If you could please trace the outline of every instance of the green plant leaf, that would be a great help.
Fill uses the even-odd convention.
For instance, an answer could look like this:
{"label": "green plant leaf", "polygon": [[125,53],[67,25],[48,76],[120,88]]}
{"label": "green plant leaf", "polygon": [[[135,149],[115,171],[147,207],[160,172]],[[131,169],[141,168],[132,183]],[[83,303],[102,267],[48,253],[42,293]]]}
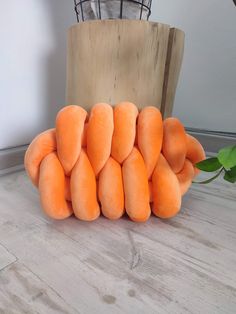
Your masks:
{"label": "green plant leaf", "polygon": [[212,172],[216,171],[222,167],[222,165],[219,161],[217,157],[212,157],[214,158],[209,158],[202,161],[196,164],[195,163],[195,168],[196,167],[201,170],[207,172]]}
{"label": "green plant leaf", "polygon": [[231,183],[235,183],[236,181],[236,166],[231,169],[227,171],[225,171],[224,179],[229,182]]}
{"label": "green plant leaf", "polygon": [[231,176],[236,176],[236,166],[235,166],[229,170]]}
{"label": "green plant leaf", "polygon": [[234,167],[235,165],[236,167],[236,145],[234,145],[232,146],[226,147],[220,150],[217,156],[217,157],[219,161],[224,167],[224,168],[229,169]]}
{"label": "green plant leaf", "polygon": [[223,167],[216,175],[209,179],[204,181],[198,182],[194,181],[191,183],[200,184],[207,184],[211,182],[216,179],[216,178],[220,176],[220,175],[224,169]]}

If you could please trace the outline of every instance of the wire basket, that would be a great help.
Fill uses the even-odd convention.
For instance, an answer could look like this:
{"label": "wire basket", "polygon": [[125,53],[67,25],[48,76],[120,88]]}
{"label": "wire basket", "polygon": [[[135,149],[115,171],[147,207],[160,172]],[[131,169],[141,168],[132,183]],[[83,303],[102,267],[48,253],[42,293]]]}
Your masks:
{"label": "wire basket", "polygon": [[151,14],[151,10],[152,0],[74,0],[75,9],[77,20],[79,23],[86,20],[103,19],[131,19],[148,20]]}

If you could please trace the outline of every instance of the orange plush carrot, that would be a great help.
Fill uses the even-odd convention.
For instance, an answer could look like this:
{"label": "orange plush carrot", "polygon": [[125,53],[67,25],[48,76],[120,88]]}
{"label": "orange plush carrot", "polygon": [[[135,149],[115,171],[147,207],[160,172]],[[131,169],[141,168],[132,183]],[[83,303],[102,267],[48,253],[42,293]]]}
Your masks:
{"label": "orange plush carrot", "polygon": [[151,213],[149,201],[150,200],[148,180],[146,167],[143,158],[138,149],[134,147],[131,153],[125,161],[124,161],[122,169],[124,189],[125,195],[125,207],[126,211],[129,216],[133,221],[142,222],[147,221]]}
{"label": "orange plush carrot", "polygon": [[[197,139],[192,136],[188,134],[187,135],[187,151],[186,158],[188,158],[193,164],[194,165],[199,162],[205,159],[206,157],[204,150],[202,146]],[[199,174],[200,170],[195,167],[194,166],[195,175]]]}
{"label": "orange plush carrot", "polygon": [[82,149],[78,160],[72,171],[70,182],[71,184],[71,195],[73,208],[75,216],[80,219],[87,221],[95,220],[100,214],[100,209],[97,201],[96,182],[95,175],[89,160],[85,151]]}
{"label": "orange plush carrot", "polygon": [[192,181],[194,177],[194,168],[191,162],[187,159],[186,158],[183,169],[177,174],[176,175],[180,185],[181,194],[184,195],[188,190],[191,185]]}
{"label": "orange plush carrot", "polygon": [[87,133],[88,123],[85,123],[84,126],[84,128],[82,136],[82,147],[84,147],[84,149],[87,145]]}
{"label": "orange plush carrot", "polygon": [[92,108],[89,119],[87,130],[87,153],[92,166],[94,170],[96,177],[104,166],[109,157],[111,152],[111,148],[112,136],[114,128],[113,117],[113,111],[111,106],[107,104],[103,103],[99,103]]}
{"label": "orange plush carrot", "polygon": [[57,219],[63,219],[69,217],[73,212],[70,203],[65,200],[65,176],[64,171],[56,153],[54,152],[49,154],[45,157],[41,163],[40,168],[39,187],[41,204],[46,214],[52,218]]}
{"label": "orange plush carrot", "polygon": [[136,131],[136,121],[138,114],[138,110],[136,106],[132,103],[128,102],[123,102],[115,106],[114,111],[114,131],[112,141],[111,156],[121,164],[128,156],[131,152],[133,148],[135,139]]}
{"label": "orange plush carrot", "polygon": [[168,162],[174,172],[176,173],[180,172],[183,167],[186,156],[187,148],[187,137],[183,126],[180,121],[176,118],[166,118],[163,124],[164,128],[164,130],[163,145],[162,150],[164,156]]}
{"label": "orange plush carrot", "polygon": [[66,176],[65,177],[65,198],[67,201],[71,201],[71,197],[70,186],[70,178]]}
{"label": "orange plush carrot", "polygon": [[99,175],[98,190],[99,200],[101,203],[101,208],[103,215],[110,219],[118,219],[123,215],[124,211],[124,193],[123,186],[122,173],[120,164],[111,157],[110,157],[101,171]]}
{"label": "orange plush carrot", "polygon": [[56,146],[57,146],[56,142],[55,129],[50,129],[40,134],[32,141],[27,150],[25,155],[24,162],[25,167],[26,171],[32,182],[35,186],[38,186],[39,176],[39,168],[40,164],[44,157],[45,157],[52,152],[56,150]]}
{"label": "orange plush carrot", "polygon": [[170,218],[174,216],[179,212],[181,205],[181,193],[179,183],[177,177],[171,169],[168,163],[162,154],[160,154],[157,164],[154,170],[152,178],[153,188],[153,205],[152,210],[155,215],[161,218]]}
{"label": "orange plush carrot", "polygon": [[149,196],[150,194],[149,202],[152,203],[153,201],[153,190],[152,192],[153,188],[152,181],[150,181],[148,182],[149,186]]}
{"label": "orange plush carrot", "polygon": [[161,218],[171,218],[177,214],[181,206],[181,197],[188,191],[194,176],[200,171],[193,166],[206,157],[201,145],[195,138],[186,134],[183,126],[177,118],[168,118],[163,123],[159,110],[151,106],[144,108],[138,115],[138,109],[133,103],[123,102],[113,108],[109,105],[101,102],[92,108],[89,118],[83,108],[76,106],[67,106],[58,113],[56,121],[56,129],[51,129],[38,135],[29,146],[25,155],[25,167],[28,174],[34,184],[39,187],[41,202],[45,212],[52,218],[63,219],[74,213],[77,218],[87,221],[95,220],[100,214],[99,201],[103,215],[110,219],[117,219],[121,217],[125,210],[132,221],[143,222],[147,220],[151,213],[150,203],[152,203],[152,210],[155,215]]}
{"label": "orange plush carrot", "polygon": [[160,111],[154,107],[150,106],[145,108],[139,113],[138,122],[138,146],[143,158],[146,165],[147,169],[148,178],[150,178],[157,162],[161,149],[162,145],[163,135],[163,126],[162,117]]}
{"label": "orange plush carrot", "polygon": [[79,156],[81,150],[82,132],[83,134],[84,124],[87,113],[84,109],[78,106],[68,106],[60,110],[56,118],[56,127],[57,149],[58,155],[66,174],[69,174],[74,166]]}

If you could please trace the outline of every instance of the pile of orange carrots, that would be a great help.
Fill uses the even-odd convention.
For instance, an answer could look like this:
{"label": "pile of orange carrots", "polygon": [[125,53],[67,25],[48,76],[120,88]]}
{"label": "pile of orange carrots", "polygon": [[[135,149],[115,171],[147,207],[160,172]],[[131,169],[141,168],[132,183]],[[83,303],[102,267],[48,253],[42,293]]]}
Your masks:
{"label": "pile of orange carrots", "polygon": [[205,153],[200,143],[193,137],[187,134],[181,122],[176,118],[168,118],[163,121],[160,111],[156,108],[151,106],[144,108],[139,112],[136,106],[129,102],[123,102],[113,107],[104,103],[96,104],[88,114],[81,106],[66,106],[57,114],[55,129],[48,130],[38,135],[29,146],[25,155],[25,168],[34,185],[38,187],[42,206],[47,215],[56,219],[64,219],[73,214],[79,219],[89,221],[96,219],[101,213],[109,219],[118,219],[126,212],[132,221],[142,222],[146,221],[152,213],[161,218],[170,218],[176,215],[180,210],[182,197],[188,190],[194,177],[198,174],[198,169],[193,166],[205,158]]}

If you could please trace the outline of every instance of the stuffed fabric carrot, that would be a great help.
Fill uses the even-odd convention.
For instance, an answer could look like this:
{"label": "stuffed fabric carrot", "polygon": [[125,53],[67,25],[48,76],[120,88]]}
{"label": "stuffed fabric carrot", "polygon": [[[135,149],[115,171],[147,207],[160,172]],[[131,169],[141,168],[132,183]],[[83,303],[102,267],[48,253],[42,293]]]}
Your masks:
{"label": "stuffed fabric carrot", "polygon": [[157,164],[154,170],[152,178],[153,186],[153,205],[152,210],[155,215],[161,218],[170,218],[175,216],[179,212],[181,205],[181,192],[179,183],[177,178],[175,174],[166,160],[162,154],[160,154]]}
{"label": "stuffed fabric carrot", "polygon": [[65,177],[64,170],[58,158],[57,154],[54,152],[49,154],[45,157],[41,163],[40,168],[39,186],[40,196],[41,203],[44,210],[49,217],[56,219],[63,219],[69,217],[73,212],[72,208],[70,203],[66,201],[65,196]]}
{"label": "stuffed fabric carrot", "polygon": [[[187,135],[187,153],[186,157],[190,160],[193,165],[193,166],[197,163],[205,159],[206,157],[204,150],[202,146],[197,139],[192,136],[188,134]],[[195,175],[197,175],[199,174],[200,170],[195,167],[194,166]]]}
{"label": "stuffed fabric carrot", "polygon": [[164,128],[164,133],[162,151],[164,156],[170,165],[173,171],[176,173],[180,172],[183,167],[186,156],[187,150],[187,137],[183,126],[179,120],[175,118],[167,118],[164,122],[163,124]]}
{"label": "stuffed fabric carrot", "polygon": [[181,171],[177,174],[176,175],[179,182],[181,193],[183,195],[186,193],[191,185],[193,179],[195,175],[194,168],[193,164],[187,159],[186,159],[184,163],[184,165]]}
{"label": "stuffed fabric carrot", "polygon": [[98,196],[101,203],[101,208],[103,215],[110,219],[117,219],[121,217],[124,213],[125,209],[124,208],[124,193],[122,175],[121,167],[119,163],[110,156],[105,165],[101,171],[99,175],[98,190]]}
{"label": "stuffed fabric carrot", "polygon": [[181,198],[188,190],[194,177],[199,173],[194,165],[205,158],[205,153],[200,143],[193,137],[187,134],[181,122],[175,118],[168,118],[163,121],[159,110],[154,107],[146,107],[139,113],[137,107],[129,102],[123,102],[112,108],[109,104],[101,103],[95,105],[89,114],[80,106],[68,106],[59,111],[56,120],[56,128],[48,130],[38,135],[29,146],[25,155],[25,168],[33,184],[39,189],[41,203],[45,213],[53,219],[64,219],[73,214],[79,219],[89,221],[97,219],[102,214],[109,219],[119,219],[125,213],[135,222],[146,222],[152,213],[159,218],[170,218],[176,215],[181,207]]}
{"label": "stuffed fabric carrot", "polygon": [[113,112],[112,108],[110,105],[103,103],[99,103],[92,108],[91,113],[89,119],[87,130],[87,153],[90,161],[95,173],[96,177],[104,166],[111,153],[111,148],[113,129],[114,131]]}
{"label": "stuffed fabric carrot", "polygon": [[128,102],[124,102],[115,106],[114,111],[114,132],[112,138],[112,143],[111,154],[114,159],[121,163],[126,159],[131,152],[133,148],[136,134],[136,120],[138,115],[138,111],[137,107],[133,104]]}
{"label": "stuffed fabric carrot", "polygon": [[87,114],[87,112],[82,108],[78,106],[68,106],[59,111],[56,118],[56,130],[57,148],[58,156],[62,164],[66,174],[70,174],[70,173],[76,162],[79,156],[81,150],[82,142],[82,137],[84,128],[84,124]]}
{"label": "stuffed fabric carrot", "polygon": [[138,146],[143,158],[146,165],[147,170],[148,178],[150,178],[152,174],[160,154],[162,146],[163,136],[163,126],[162,117],[160,112],[157,108],[153,107],[145,107],[140,113],[138,119],[137,130]]}
{"label": "stuffed fabric carrot", "polygon": [[75,216],[83,220],[90,221],[96,219],[100,214],[100,209],[97,201],[96,182],[95,175],[90,162],[87,155],[84,150],[82,150],[78,160],[72,172],[71,179],[71,194],[73,207]]}
{"label": "stuffed fabric carrot", "polygon": [[39,167],[43,159],[49,154],[57,149],[57,145],[55,133],[55,129],[50,129],[40,134],[32,141],[27,150],[25,155],[24,162],[25,167],[26,171],[32,182],[35,186],[38,186],[39,176]]}
{"label": "stuffed fabric carrot", "polygon": [[125,205],[126,211],[128,215],[133,221],[142,222],[146,221],[149,217],[151,212],[149,203],[150,199],[148,180],[147,170],[143,159],[138,149],[134,147],[131,153],[125,161],[122,168],[123,178],[125,197]]}

